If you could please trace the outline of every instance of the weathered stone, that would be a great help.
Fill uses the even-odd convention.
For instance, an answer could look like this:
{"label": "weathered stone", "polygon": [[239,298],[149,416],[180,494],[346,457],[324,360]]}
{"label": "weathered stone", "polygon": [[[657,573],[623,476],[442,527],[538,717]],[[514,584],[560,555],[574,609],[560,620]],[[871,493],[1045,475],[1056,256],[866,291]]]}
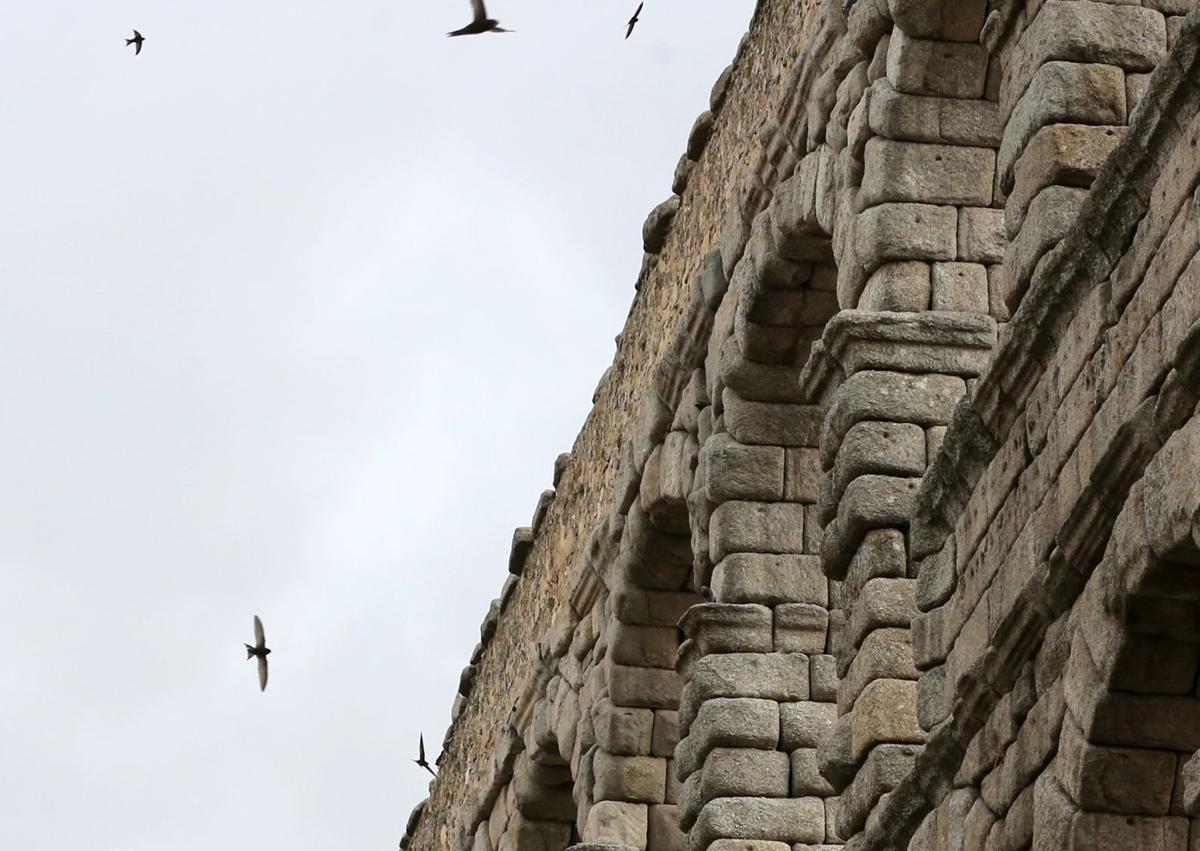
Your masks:
{"label": "weathered stone", "polygon": [[934,263],[932,269],[932,298],[931,305],[933,310],[956,311],[985,314],[989,313],[989,284],[986,266],[974,263],[952,262],[954,263]]}
{"label": "weathered stone", "polygon": [[1124,78],[1121,69],[1108,65],[1053,61],[1042,65],[1034,75],[1029,87],[1013,110],[1000,147],[997,160],[998,178],[1004,191],[1012,190],[1014,165],[1032,137],[1041,127],[1053,123],[1108,125],[1124,123],[1126,112]]}
{"label": "weathered stone", "polygon": [[903,261],[884,264],[871,273],[856,305],[859,309],[875,311],[899,311],[917,312],[929,309],[931,293],[931,275],[930,264],[919,261]]}
{"label": "weathered stone", "polygon": [[910,141],[990,147],[998,146],[1001,136],[1001,123],[997,104],[984,100],[916,96],[898,92],[887,79],[878,79],[872,85],[869,112],[870,127],[876,133],[886,138]]}
{"label": "weathered stone", "polygon": [[705,111],[699,115],[695,121],[688,137],[686,153],[687,157],[694,161],[699,161],[708,142],[712,135],[714,117],[712,111]]}
{"label": "weathered stone", "polygon": [[957,211],[954,207],[915,203],[883,203],[868,209],[859,215],[856,227],[857,239],[856,252],[863,271],[869,274],[887,262],[922,260],[953,260],[957,253]]}
{"label": "weathered stone", "polygon": [[719,798],[706,804],[701,812],[691,835],[692,846],[706,850],[714,840],[724,838],[767,839],[789,842],[821,843],[824,838],[824,807],[820,798],[774,799],[751,797]]}
{"label": "weathered stone", "polygon": [[706,800],[725,797],[749,797],[786,798],[789,791],[789,763],[787,754],[772,750],[715,748],[709,752],[703,766],[701,786],[701,795]]}
{"label": "weathered stone", "polygon": [[825,606],[828,598],[827,582],[821,570],[820,560],[817,556],[799,554],[779,555],[748,553],[736,553],[729,555],[716,566],[713,577],[713,590],[719,600],[732,603],[757,603],[770,606],[791,602],[800,602]]}
{"label": "weathered stone", "polygon": [[719,698],[706,701],[701,707],[676,751],[676,771],[678,776],[686,777],[698,770],[711,749],[717,747],[773,750],[778,746],[780,735],[780,708],[778,703],[771,700],[748,698]]}
{"label": "weathered stone", "polygon": [[851,753],[857,762],[873,747],[881,743],[922,743],[926,737],[916,721],[916,683],[910,681],[883,679],[870,683],[859,696],[852,714],[851,741]]}
{"label": "weathered stone", "polygon": [[643,244],[644,251],[649,254],[658,254],[663,248],[675,217],[680,207],[680,197],[673,196],[652,210],[645,222],[642,230]]}
{"label": "weathered stone", "polygon": [[852,426],[845,434],[833,470],[833,498],[840,499],[848,484],[860,475],[871,474],[884,474],[894,476],[920,476],[925,470],[925,431],[917,424],[873,421],[861,421]]}
{"label": "weathered stone", "polygon": [[779,701],[791,701],[808,699],[808,661],[805,655],[786,653],[756,654],[736,653],[704,657],[697,662],[691,680],[686,687],[681,712],[681,720],[689,715],[693,718],[699,705],[713,698],[726,697],[753,697]]}
{"label": "weathered stone", "polygon": [[959,98],[980,98],[983,94],[988,63],[986,51],[979,44],[934,41],[911,37],[902,29],[893,30],[887,62],[887,78],[898,91],[921,95],[935,95]]}
{"label": "weathered stone", "polygon": [[705,483],[709,500],[715,503],[737,500],[778,500],[782,498],[784,489],[785,455],[783,447],[745,445],[737,443],[729,434],[719,434],[712,437],[701,450],[705,455]]}
{"label": "weathered stone", "polygon": [[1031,202],[1047,186],[1058,185],[1088,188],[1102,164],[1124,136],[1124,127],[1054,123],[1041,128],[1032,137],[1014,168],[1014,184],[1004,211],[990,211],[1006,222],[1007,236],[1014,237],[1020,230]]}
{"label": "weathered stone", "polygon": [[780,604],[775,610],[773,647],[776,652],[790,653],[817,654],[823,653],[827,649],[828,613],[823,607],[804,603]]}
{"label": "weathered stone", "polygon": [[780,704],[780,749],[788,752],[803,748],[817,748],[822,740],[833,728],[838,716],[836,704],[802,701],[798,702]]}
{"label": "weathered stone", "polygon": [[679,641],[676,629],[669,627],[637,626],[614,621],[609,626],[608,644],[610,657],[614,662],[624,665],[644,667],[667,668],[672,667]]}
{"label": "weathered stone", "polygon": [[804,515],[802,506],[794,503],[773,503],[733,501],[724,503],[714,511],[710,523],[709,537],[713,561],[718,563],[728,555],[734,553],[804,553]]}
{"label": "weathered stone", "polygon": [[680,829],[677,806],[669,804],[650,806],[648,816],[648,848],[654,851],[683,851],[686,847],[686,837]]}
{"label": "weathered stone", "polygon": [[951,145],[940,145],[887,140],[877,137],[867,142],[865,150],[865,175],[859,200],[863,207],[888,202],[912,202],[961,206],[987,206],[991,204],[996,154],[991,149]]}
{"label": "weathered stone", "polygon": [[808,405],[756,402],[743,399],[727,388],[723,394],[725,424],[733,439],[743,444],[781,446],[816,446],[821,428],[822,409],[818,406]]}
{"label": "weathered stone", "polygon": [[613,703],[623,707],[639,707],[671,709],[678,708],[680,689],[680,681],[675,671],[653,668],[624,666],[612,663],[611,659],[608,663],[608,681]]}
{"label": "weathered stone", "polygon": [[829,797],[836,792],[830,783],[820,774],[818,751],[814,748],[802,748],[791,752],[791,776],[790,793],[792,798],[801,798],[809,796]]}
{"label": "weathered stone", "polygon": [[590,810],[582,837],[585,843],[620,845],[631,846],[642,851],[647,848],[648,830],[648,805],[613,801],[602,801],[595,804]]}
{"label": "weathered stone", "polygon": [[625,756],[613,755],[601,750],[596,753],[593,761],[594,787],[593,798],[598,801],[612,800],[637,802],[651,804],[663,803],[665,797],[666,779],[666,759],[649,756]]}
{"label": "weathered stone", "polygon": [[719,653],[739,653],[770,652],[772,645],[772,611],[765,606],[749,604],[712,603],[695,606],[681,619],[680,628],[694,643],[699,654],[703,656]]}

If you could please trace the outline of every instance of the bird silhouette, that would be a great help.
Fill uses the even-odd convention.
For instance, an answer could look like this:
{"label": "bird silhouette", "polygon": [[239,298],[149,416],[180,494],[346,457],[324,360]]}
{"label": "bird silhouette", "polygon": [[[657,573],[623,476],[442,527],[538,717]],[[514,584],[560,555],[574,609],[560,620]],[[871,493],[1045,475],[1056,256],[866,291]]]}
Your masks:
{"label": "bird silhouette", "polygon": [[423,734],[421,734],[419,740],[419,755],[418,759],[414,760],[414,763],[428,771],[432,776],[437,777],[436,773],[426,759],[425,747],[423,741]]}
{"label": "bird silhouette", "polygon": [[255,645],[245,644],[248,659],[256,657],[257,661],[260,687],[264,692],[268,681],[268,668],[267,655],[273,652],[266,646],[263,626],[259,617],[255,614],[254,619]]}
{"label": "bird silhouette", "polygon": [[636,25],[640,21],[639,16],[645,3],[640,1],[639,5],[633,15],[628,22],[627,26],[628,28],[625,38],[628,39],[632,33]]}
{"label": "bird silhouette", "polygon": [[513,31],[499,27],[497,20],[488,17],[483,0],[470,0],[474,16],[472,22],[466,26],[446,34],[450,37],[479,34],[487,32],[495,32],[500,33]]}
{"label": "bird silhouette", "polygon": [[145,38],[135,29],[133,29],[134,37],[125,40],[126,46],[135,45],[135,55],[139,55]]}

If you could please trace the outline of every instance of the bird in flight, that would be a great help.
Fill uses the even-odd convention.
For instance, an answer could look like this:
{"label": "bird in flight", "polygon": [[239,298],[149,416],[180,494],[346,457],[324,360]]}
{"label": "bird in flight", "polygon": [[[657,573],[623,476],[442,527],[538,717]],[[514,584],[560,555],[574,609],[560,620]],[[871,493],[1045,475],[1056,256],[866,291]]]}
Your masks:
{"label": "bird in flight", "polygon": [[139,55],[145,38],[135,29],[133,31],[134,37],[125,40],[126,46],[135,45],[135,55]]}
{"label": "bird in flight", "polygon": [[415,764],[427,770],[432,775],[436,777],[436,773],[431,767],[426,758],[425,747],[423,741],[423,734],[421,734],[419,740],[419,755],[418,759],[414,760]]}
{"label": "bird in flight", "polygon": [[479,34],[487,32],[495,32],[500,33],[513,31],[499,27],[497,20],[488,17],[483,0],[470,0],[474,16],[472,22],[466,26],[446,34],[450,37]]}
{"label": "bird in flight", "polygon": [[627,27],[627,32],[625,38],[628,39],[632,33],[636,25],[640,21],[639,16],[645,2],[641,2],[628,22]]}
{"label": "bird in flight", "polygon": [[259,617],[255,614],[254,619],[255,645],[245,644],[247,652],[247,660],[253,657],[257,657],[260,690],[265,690],[268,679],[268,668],[267,655],[273,652],[266,646],[263,626]]}

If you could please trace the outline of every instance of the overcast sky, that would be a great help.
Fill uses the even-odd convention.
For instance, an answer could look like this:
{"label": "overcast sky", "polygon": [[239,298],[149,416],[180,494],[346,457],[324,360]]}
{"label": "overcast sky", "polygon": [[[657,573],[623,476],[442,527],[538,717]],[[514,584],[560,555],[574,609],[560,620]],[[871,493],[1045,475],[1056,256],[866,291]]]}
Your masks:
{"label": "overcast sky", "polygon": [[[4,0],[0,122],[0,667],[0,846],[35,851],[394,849],[428,778],[410,762],[420,730],[437,752],[458,678],[504,578],[511,529],[527,523],[557,454],[571,447],[633,296],[644,214],[665,197],[689,128],[747,25],[753,0],[650,0],[632,40],[621,39],[635,1],[491,0],[491,14],[518,33],[448,40],[443,33],[469,22],[467,0]],[[258,612],[275,653],[265,695],[242,651]],[[136,26],[148,39],[138,58],[122,42]]]}

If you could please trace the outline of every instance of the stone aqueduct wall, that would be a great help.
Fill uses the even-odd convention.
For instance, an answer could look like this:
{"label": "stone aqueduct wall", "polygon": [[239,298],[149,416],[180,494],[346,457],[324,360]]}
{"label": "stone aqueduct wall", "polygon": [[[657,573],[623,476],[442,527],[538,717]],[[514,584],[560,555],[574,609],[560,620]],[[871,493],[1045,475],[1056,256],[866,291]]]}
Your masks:
{"label": "stone aqueduct wall", "polygon": [[410,819],[402,848],[486,851],[553,851],[610,848],[695,851],[1131,849],[1200,850],[1200,50],[1200,11],[1192,0],[765,0],[691,136],[673,184],[677,195],[653,212],[643,232],[647,254],[631,313],[573,454],[562,457],[530,528],[516,531],[507,581],[465,671],[437,780]]}

